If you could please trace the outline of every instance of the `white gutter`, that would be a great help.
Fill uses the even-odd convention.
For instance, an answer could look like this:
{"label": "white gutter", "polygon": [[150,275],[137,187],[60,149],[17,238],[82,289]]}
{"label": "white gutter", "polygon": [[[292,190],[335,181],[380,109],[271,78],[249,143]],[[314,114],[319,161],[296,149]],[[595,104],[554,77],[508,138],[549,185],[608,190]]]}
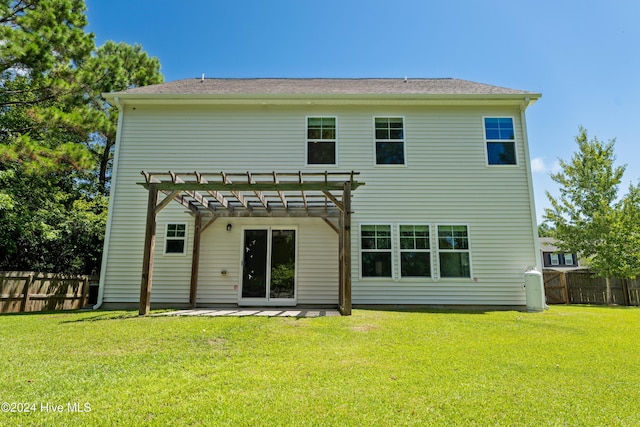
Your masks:
{"label": "white gutter", "polygon": [[110,186],[110,194],[108,208],[108,214],[106,226],[101,265],[97,302],[92,309],[99,309],[103,303],[104,295],[107,262],[108,258],[110,238],[112,222],[112,216],[114,201],[114,196],[117,177],[117,168],[119,160],[121,133],[124,111],[123,105],[120,101],[119,97],[116,96],[109,99],[118,109],[119,114],[118,118],[116,138],[114,158],[114,162],[112,168],[112,174]]}
{"label": "white gutter", "polygon": [[165,104],[169,102],[173,105],[317,105],[374,105],[378,104],[389,105],[484,105],[491,103],[510,105],[522,105],[524,99],[527,104],[531,104],[542,95],[535,93],[511,94],[312,94],[217,94],[195,93],[137,93],[133,94],[121,93],[106,93],[102,96],[109,100],[119,96],[122,101],[130,101],[138,105],[153,104]]}

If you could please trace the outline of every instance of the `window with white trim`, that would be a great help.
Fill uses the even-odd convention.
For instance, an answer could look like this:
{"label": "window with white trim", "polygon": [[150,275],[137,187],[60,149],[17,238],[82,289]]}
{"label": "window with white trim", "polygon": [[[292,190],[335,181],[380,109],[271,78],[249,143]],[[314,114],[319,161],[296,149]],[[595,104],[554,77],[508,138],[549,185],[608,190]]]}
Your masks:
{"label": "window with white trim", "polygon": [[456,278],[471,277],[470,264],[470,257],[468,228],[464,225],[438,225],[438,252],[440,273],[440,277],[445,278]]}
{"label": "window with white trim", "polygon": [[336,117],[307,117],[307,164],[312,165],[336,165]]}
{"label": "window with white trim", "polygon": [[509,117],[485,117],[484,122],[486,145],[486,152],[488,165],[517,165],[515,137],[513,119]]}
{"label": "window with white trim", "polygon": [[186,254],[186,223],[169,223],[166,228],[165,245],[165,254]]}
{"label": "window with white trim", "polygon": [[361,243],[360,247],[361,251],[361,273],[362,277],[392,277],[392,246],[391,225],[361,225]]}
{"label": "window with white trim", "polygon": [[556,265],[560,265],[560,259],[559,254],[555,253],[551,253],[553,254],[550,254],[550,259],[551,265],[558,266]]}
{"label": "window with white trim", "polygon": [[401,277],[431,277],[431,261],[429,231],[429,225],[399,225],[400,254],[400,265]]}
{"label": "window with white trim", "polygon": [[377,165],[392,165],[394,164],[405,165],[405,150],[404,127],[404,122],[402,117],[374,117],[375,127],[375,153]]}
{"label": "window with white trim", "polygon": [[573,265],[574,263],[574,258],[572,253],[565,253],[564,256],[565,265]]}

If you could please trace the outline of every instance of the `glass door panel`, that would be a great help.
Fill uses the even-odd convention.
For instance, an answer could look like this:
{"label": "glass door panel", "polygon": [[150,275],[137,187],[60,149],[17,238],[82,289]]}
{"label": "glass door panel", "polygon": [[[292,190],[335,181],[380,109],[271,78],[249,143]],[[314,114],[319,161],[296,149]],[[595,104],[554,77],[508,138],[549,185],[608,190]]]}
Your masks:
{"label": "glass door panel", "polygon": [[267,294],[267,260],[268,238],[268,230],[245,230],[244,235],[243,275],[242,288],[242,298],[266,298]]}
{"label": "glass door panel", "polygon": [[296,253],[295,246],[295,230],[272,230],[271,245],[271,255],[270,288],[269,297],[273,299],[289,299],[294,298],[295,288],[295,257]]}

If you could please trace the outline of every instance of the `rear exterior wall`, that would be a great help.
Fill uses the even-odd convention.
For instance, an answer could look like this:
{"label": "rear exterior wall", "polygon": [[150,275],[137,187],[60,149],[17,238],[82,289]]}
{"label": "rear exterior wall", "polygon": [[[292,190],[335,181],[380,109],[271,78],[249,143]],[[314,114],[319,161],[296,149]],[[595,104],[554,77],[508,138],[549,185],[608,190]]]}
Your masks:
{"label": "rear exterior wall", "polygon": [[[288,172],[358,171],[358,180],[366,184],[353,192],[352,239],[353,304],[504,305],[524,305],[523,273],[529,266],[537,266],[526,143],[518,107],[352,106],[173,106],[127,105],[123,107],[102,280],[105,303],[137,303],[139,296],[147,197],[147,190],[136,184],[144,180],[139,171]],[[233,218],[216,220],[202,235],[198,291],[198,304],[237,303],[241,276],[242,228],[246,226],[294,226],[298,232],[297,298],[298,304],[338,304],[337,234],[320,219]],[[188,302],[194,222],[183,206],[171,202],[158,216],[151,303],[176,304]],[[467,225],[470,245],[471,277],[462,279],[440,278],[435,238],[438,225]],[[403,224],[429,225],[431,236],[431,278],[402,278],[399,269],[399,227]],[[361,278],[360,228],[362,224],[391,225],[392,237],[392,278]],[[310,116],[337,118],[337,166],[306,166],[306,119]],[[483,122],[483,117],[513,117],[516,141],[517,166],[487,166]],[[379,166],[375,164],[374,117],[400,117],[404,118],[406,166]],[[187,248],[185,256],[164,255],[164,229],[169,222],[187,223]]]}

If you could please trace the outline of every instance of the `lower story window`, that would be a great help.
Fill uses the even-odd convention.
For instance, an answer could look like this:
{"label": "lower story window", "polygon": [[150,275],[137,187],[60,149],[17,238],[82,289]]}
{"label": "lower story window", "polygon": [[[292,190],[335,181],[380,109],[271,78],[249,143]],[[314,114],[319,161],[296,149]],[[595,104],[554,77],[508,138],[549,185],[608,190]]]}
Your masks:
{"label": "lower story window", "polygon": [[400,225],[400,268],[402,277],[431,277],[431,262],[429,236],[429,225]]}
{"label": "lower story window", "polygon": [[362,277],[392,277],[392,262],[391,225],[361,225],[361,271]]}
{"label": "lower story window", "polygon": [[167,225],[165,243],[165,254],[185,254],[186,248],[186,224],[182,223],[171,223]]}
{"label": "lower story window", "polygon": [[455,278],[471,276],[470,267],[469,240],[467,226],[461,225],[442,225],[438,227],[438,251],[440,271],[440,276],[444,278],[452,277]]}

